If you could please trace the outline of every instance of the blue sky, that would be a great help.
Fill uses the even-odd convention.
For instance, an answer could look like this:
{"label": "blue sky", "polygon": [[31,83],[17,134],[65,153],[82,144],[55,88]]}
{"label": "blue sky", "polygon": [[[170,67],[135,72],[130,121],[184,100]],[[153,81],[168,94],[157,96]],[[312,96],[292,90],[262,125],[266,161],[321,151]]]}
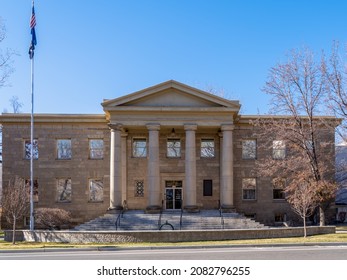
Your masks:
{"label": "blue sky", "polygon": [[[101,101],[114,98],[172,79],[205,90],[212,88],[216,91],[223,92],[225,97],[240,100],[243,114],[267,113],[268,109],[268,98],[261,90],[265,83],[270,67],[285,59],[286,52],[294,48],[309,47],[319,54],[324,49],[327,53],[335,39],[343,46],[347,43],[346,15],[347,1],[339,0],[263,0],[259,1],[241,0],[84,0],[67,0],[51,1],[35,0],[35,7],[37,23],[36,30],[38,43],[35,54],[35,113],[102,113]],[[16,95],[23,104],[22,112],[30,112],[30,61],[28,54],[30,39],[29,21],[31,12],[31,0],[0,0],[0,15],[6,24],[7,36],[0,48],[10,47],[18,52],[14,62],[15,71],[9,81],[11,86],[0,89],[0,110],[11,110],[9,99]]]}

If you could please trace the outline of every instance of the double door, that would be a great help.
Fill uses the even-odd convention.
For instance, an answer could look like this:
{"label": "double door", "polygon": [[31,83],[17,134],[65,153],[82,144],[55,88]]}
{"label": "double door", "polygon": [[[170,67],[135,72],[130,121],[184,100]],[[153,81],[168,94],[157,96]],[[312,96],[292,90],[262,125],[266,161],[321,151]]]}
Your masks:
{"label": "double door", "polygon": [[165,184],[165,209],[168,210],[180,210],[182,206],[183,199],[182,195],[183,195],[182,185],[182,181],[166,181]]}

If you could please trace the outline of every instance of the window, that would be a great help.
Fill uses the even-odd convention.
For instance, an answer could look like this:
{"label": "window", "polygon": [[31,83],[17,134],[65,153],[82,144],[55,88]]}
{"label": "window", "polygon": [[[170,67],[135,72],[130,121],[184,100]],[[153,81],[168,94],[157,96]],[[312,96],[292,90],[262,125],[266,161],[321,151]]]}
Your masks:
{"label": "window", "polygon": [[213,187],[212,180],[203,180],[203,196],[212,196],[213,194]]}
{"label": "window", "polygon": [[92,159],[103,159],[104,143],[103,139],[90,139],[89,142],[89,158]]}
{"label": "window", "polygon": [[242,158],[245,159],[256,159],[256,140],[243,140],[242,143]]}
{"label": "window", "polygon": [[167,142],[167,157],[180,157],[181,155],[181,144],[180,139],[168,139]]}
{"label": "window", "polygon": [[283,178],[275,178],[272,180],[273,192],[273,199],[278,199],[282,200],[285,199],[285,193],[284,188],[285,190],[286,180]]}
{"label": "window", "polygon": [[134,138],[133,141],[133,147],[132,145],[133,151],[133,157],[146,157],[147,155],[147,143],[145,138]]}
{"label": "window", "polygon": [[67,178],[65,179],[57,179],[57,202],[71,202],[72,187],[71,182],[71,178]]}
{"label": "window", "polygon": [[201,157],[210,158],[215,156],[215,149],[214,140],[212,139],[202,139],[201,142]]}
{"label": "window", "polygon": [[256,178],[243,178],[242,181],[242,191],[243,199],[246,200],[255,200],[256,198]]}
{"label": "window", "polygon": [[275,140],[277,141],[273,141],[273,159],[284,159],[286,155],[286,149],[285,142],[282,140]]}
{"label": "window", "polygon": [[142,180],[135,180],[135,197],[144,197],[144,181]]}
{"label": "window", "polygon": [[103,200],[103,181],[99,179],[90,179],[89,182],[89,201],[94,202],[102,202]]}
{"label": "window", "polygon": [[275,213],[275,218],[274,216],[275,222],[279,223],[280,222],[282,223],[286,221],[286,214],[284,213]]}
{"label": "window", "polygon": [[[39,189],[38,180],[36,179],[34,179],[33,184],[33,202],[38,202],[39,200],[39,194],[38,187]],[[25,181],[25,185],[27,189],[29,194],[30,194],[31,185],[31,181],[30,179],[26,179]]]}
{"label": "window", "polygon": [[[24,148],[25,148],[24,154],[24,158],[27,159],[31,159],[31,141],[29,140],[25,140]],[[39,140],[35,139],[33,141],[33,159],[38,159],[39,155],[38,146],[38,141]]]}
{"label": "window", "polygon": [[72,155],[71,143],[71,139],[58,139],[57,142],[57,158],[60,159],[71,159]]}

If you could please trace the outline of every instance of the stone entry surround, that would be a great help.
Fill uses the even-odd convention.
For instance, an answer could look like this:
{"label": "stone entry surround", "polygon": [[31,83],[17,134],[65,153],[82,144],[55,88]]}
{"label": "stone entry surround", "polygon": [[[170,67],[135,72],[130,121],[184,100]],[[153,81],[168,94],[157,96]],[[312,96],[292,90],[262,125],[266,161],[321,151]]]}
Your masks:
{"label": "stone entry surround", "polygon": [[[114,125],[110,124],[111,141],[110,154],[110,205],[109,210],[119,210],[123,208],[123,203],[126,198],[122,192],[126,187],[127,173],[124,169],[126,158],[126,147],[122,138],[126,138],[127,134],[124,131],[124,126],[118,123]],[[148,197],[146,210],[151,213],[162,210],[161,198],[163,193],[161,182],[159,151],[165,147],[159,147],[159,138],[161,125],[158,123],[151,123],[146,125],[148,133],[148,148],[147,169]],[[234,209],[233,192],[234,194],[233,181],[233,133],[234,125],[230,123],[228,124],[223,124],[220,129],[222,131],[221,144],[220,175],[220,201],[221,207],[227,211]],[[184,205],[184,209],[188,211],[194,212],[199,210],[197,198],[197,192],[196,141],[196,132],[198,129],[198,124],[181,124],[185,132],[185,184],[183,189]]]}
{"label": "stone entry surround", "polygon": [[[233,166],[233,138],[234,120],[237,116],[240,108],[239,102],[224,99],[178,82],[172,80],[113,100],[107,100],[102,103],[111,132],[110,165],[110,209],[121,209],[125,200],[127,200],[126,194],[131,184],[126,168],[130,168],[127,159],[132,159],[130,155],[126,155],[127,148],[122,140],[122,135],[128,135],[127,141],[131,141],[131,137],[138,132],[147,140],[147,154],[141,163],[148,165],[145,176],[147,201],[145,207],[148,212],[161,211],[164,188],[162,184],[162,173],[183,174],[183,185],[183,206],[188,211],[197,211],[201,204],[197,187],[197,177],[201,172],[196,163],[201,155],[197,155],[198,148],[197,144],[200,140],[196,138],[197,133],[203,133],[209,138],[215,139],[221,131],[221,144],[218,148],[221,152],[219,167],[213,177],[215,181],[215,192],[220,194],[220,204],[224,209],[234,209]],[[167,131],[176,130],[182,131],[180,139],[184,148],[179,165],[173,166],[169,171],[162,171],[162,164],[175,161],[168,156],[164,159],[163,151],[167,148],[160,141],[164,138]],[[206,159],[205,163],[206,169],[208,164]],[[215,207],[219,206],[216,200]],[[136,172],[132,172],[133,177]]]}

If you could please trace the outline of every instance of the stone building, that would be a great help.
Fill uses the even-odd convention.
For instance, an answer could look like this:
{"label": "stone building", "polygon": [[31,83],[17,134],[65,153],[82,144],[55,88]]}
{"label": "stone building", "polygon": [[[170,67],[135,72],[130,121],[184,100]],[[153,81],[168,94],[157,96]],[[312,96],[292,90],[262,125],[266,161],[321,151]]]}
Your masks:
{"label": "stone building", "polygon": [[[105,114],[99,115],[71,115],[35,114],[34,157],[34,193],[35,207],[59,207],[70,211],[76,223],[83,222],[102,215],[110,209],[143,209],[150,213],[161,209],[195,211],[199,209],[217,209],[221,208],[225,211],[237,211],[255,219],[260,222],[270,225],[291,217],[292,213],[281,189],[274,189],[269,178],[256,178],[253,173],[257,159],[267,153],[273,153],[273,146],[266,150],[258,149],[257,144],[261,139],[254,139],[254,128],[250,122],[259,116],[244,116],[239,114],[240,106],[239,101],[230,101],[178,82],[171,80],[113,100],[107,100],[102,103]],[[29,182],[30,146],[30,116],[25,114],[3,114],[0,118],[3,128],[3,184],[16,174]],[[331,157],[334,158],[334,128],[325,132],[331,144]],[[281,142],[276,153],[282,157],[284,147]]]}

